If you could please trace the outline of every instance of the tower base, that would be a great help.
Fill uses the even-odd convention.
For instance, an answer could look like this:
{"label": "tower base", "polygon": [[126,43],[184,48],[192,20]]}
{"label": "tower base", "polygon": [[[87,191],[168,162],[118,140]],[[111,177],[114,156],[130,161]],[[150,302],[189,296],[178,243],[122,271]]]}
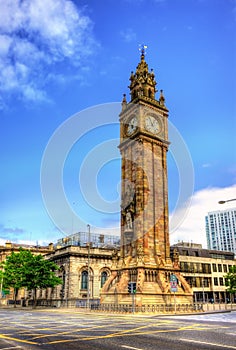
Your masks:
{"label": "tower base", "polygon": [[[191,289],[184,278],[179,271],[160,269],[137,268],[137,274],[135,274],[135,270],[130,269],[113,271],[113,273],[104,285],[101,295],[101,304],[112,304],[116,305],[125,304],[132,304],[134,300],[135,304],[135,306],[140,307],[144,305],[152,305],[163,304],[167,305],[172,304],[193,304],[193,294]],[[170,275],[174,273],[178,280],[177,291],[172,293],[169,282],[170,276]],[[137,289],[133,300],[133,295],[128,293],[128,283],[132,281],[132,276],[136,277],[136,281],[133,277],[133,282],[136,282]]]}

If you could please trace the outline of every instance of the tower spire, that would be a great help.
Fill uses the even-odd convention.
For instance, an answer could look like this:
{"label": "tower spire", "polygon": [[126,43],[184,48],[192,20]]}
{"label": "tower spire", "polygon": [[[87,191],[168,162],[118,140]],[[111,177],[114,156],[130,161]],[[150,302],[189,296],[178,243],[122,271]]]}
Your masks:
{"label": "tower spire", "polygon": [[129,86],[131,97],[131,102],[134,102],[134,100],[139,99],[143,97],[146,98],[153,100],[155,99],[156,85],[155,76],[153,70],[149,71],[148,66],[145,60],[145,55],[147,46],[146,45],[142,45],[138,48],[141,54],[141,60],[138,65],[136,69],[136,72],[131,72],[130,78],[130,82],[131,82]]}

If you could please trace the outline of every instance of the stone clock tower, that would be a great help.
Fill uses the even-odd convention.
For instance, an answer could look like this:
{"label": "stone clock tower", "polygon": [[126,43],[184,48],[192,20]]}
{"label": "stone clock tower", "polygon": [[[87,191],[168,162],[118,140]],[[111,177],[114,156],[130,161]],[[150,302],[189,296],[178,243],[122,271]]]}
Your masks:
{"label": "stone clock tower", "polygon": [[112,303],[125,304],[131,302],[131,297],[128,293],[128,282],[136,282],[136,305],[171,303],[172,298],[170,291],[170,276],[174,274],[178,280],[178,292],[174,293],[178,303],[192,303],[192,293],[189,286],[179,271],[178,257],[176,254],[174,263],[170,258],[168,199],[167,168],[167,153],[169,144],[168,137],[168,110],[165,105],[165,99],[161,89],[159,99],[155,99],[156,85],[154,72],[149,70],[146,62],[144,48],[141,52],[141,60],[136,69],[135,73],[131,71],[129,90],[130,88],[131,101],[127,103],[125,94],[122,103],[122,110],[120,114],[120,149],[122,161],[121,174],[122,178],[121,199],[121,247],[120,254],[114,253],[112,274],[104,286],[101,296],[101,303]]}

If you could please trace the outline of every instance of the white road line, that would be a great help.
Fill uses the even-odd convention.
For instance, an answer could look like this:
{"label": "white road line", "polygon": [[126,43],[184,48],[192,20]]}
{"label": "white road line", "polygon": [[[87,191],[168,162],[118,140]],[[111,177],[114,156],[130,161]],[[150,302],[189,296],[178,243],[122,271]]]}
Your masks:
{"label": "white road line", "polygon": [[134,347],[123,345],[120,346],[123,348],[134,350],[145,350],[143,349],[142,349]]}
{"label": "white road line", "polygon": [[180,338],[181,341],[183,341],[195,343],[210,345],[214,346],[219,347],[230,349],[236,349],[236,347],[235,346],[227,345],[212,343],[200,341],[198,341],[191,339]]}

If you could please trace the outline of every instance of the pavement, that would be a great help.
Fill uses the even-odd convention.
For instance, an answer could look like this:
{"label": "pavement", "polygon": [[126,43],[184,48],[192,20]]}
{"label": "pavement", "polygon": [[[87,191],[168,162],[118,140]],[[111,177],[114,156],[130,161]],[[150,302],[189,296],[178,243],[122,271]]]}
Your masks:
{"label": "pavement", "polygon": [[101,315],[108,314],[112,316],[128,316],[147,317],[153,316],[154,317],[162,316],[193,315],[201,315],[223,313],[228,313],[232,311],[236,311],[236,304],[220,304],[228,306],[224,308],[208,308],[206,307],[204,311],[189,312],[163,313],[152,313],[154,312],[146,313],[148,312],[143,313],[141,312],[129,313],[109,312],[97,310],[89,310],[86,308],[75,308],[59,307],[61,308],[53,307],[43,307],[37,306],[39,307],[34,308],[30,306],[26,307],[18,306],[15,309],[14,306],[0,306],[0,310],[2,309],[12,311],[17,310],[21,310],[33,312],[42,311],[49,312],[47,311],[59,313],[61,312],[66,313],[81,313],[90,315],[94,313],[95,314],[99,314]]}

